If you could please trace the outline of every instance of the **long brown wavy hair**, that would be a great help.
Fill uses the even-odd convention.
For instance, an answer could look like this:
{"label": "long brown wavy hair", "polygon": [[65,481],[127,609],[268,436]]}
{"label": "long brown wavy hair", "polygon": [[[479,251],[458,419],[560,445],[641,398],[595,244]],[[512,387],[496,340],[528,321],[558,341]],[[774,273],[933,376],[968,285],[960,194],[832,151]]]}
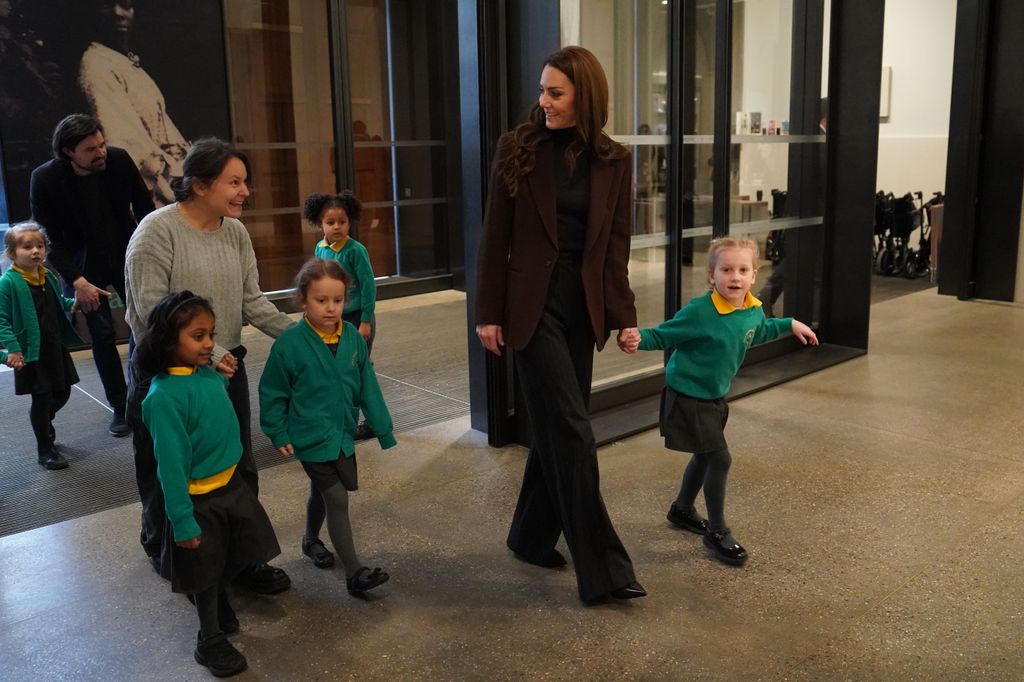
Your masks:
{"label": "long brown wavy hair", "polygon": [[[627,155],[626,148],[612,140],[603,130],[608,118],[609,89],[605,73],[598,59],[588,50],[579,46],[567,46],[551,54],[545,59],[543,66],[550,66],[564,73],[575,88],[574,104],[575,108],[577,137],[567,146],[565,160],[570,175],[575,170],[576,160],[580,154],[589,151],[593,157],[604,160],[617,159]],[[497,175],[506,186],[511,196],[515,196],[521,180],[534,170],[537,145],[547,136],[544,112],[537,101],[532,105],[526,121],[502,138],[502,146],[498,151]]]}

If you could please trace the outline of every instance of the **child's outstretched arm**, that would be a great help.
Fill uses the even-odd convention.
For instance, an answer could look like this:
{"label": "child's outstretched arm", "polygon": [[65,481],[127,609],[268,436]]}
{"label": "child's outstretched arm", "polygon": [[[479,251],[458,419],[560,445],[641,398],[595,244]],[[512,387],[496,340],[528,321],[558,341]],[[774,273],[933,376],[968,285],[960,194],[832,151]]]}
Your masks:
{"label": "child's outstretched arm", "polygon": [[807,325],[799,321],[794,318],[791,325],[792,333],[800,340],[803,345],[809,345],[808,344],[815,346],[819,345],[818,339],[814,331]]}
{"label": "child's outstretched arm", "polygon": [[647,328],[639,330],[638,350],[664,350],[673,349],[693,338],[695,311],[691,303],[681,309],[670,319],[653,328]]}

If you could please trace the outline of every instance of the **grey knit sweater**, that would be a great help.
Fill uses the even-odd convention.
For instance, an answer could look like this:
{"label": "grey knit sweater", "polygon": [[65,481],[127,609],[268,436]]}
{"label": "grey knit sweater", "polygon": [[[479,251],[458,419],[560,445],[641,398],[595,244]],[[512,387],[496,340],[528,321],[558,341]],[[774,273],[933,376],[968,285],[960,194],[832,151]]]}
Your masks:
{"label": "grey knit sweater", "polygon": [[137,341],[142,338],[150,312],[162,295],[187,289],[209,300],[215,311],[217,343],[212,357],[215,365],[227,350],[240,346],[242,324],[248,322],[266,334],[275,338],[295,323],[264,297],[260,289],[256,259],[249,235],[240,221],[226,216],[217,231],[205,232],[191,225],[179,214],[176,203],[147,214],[135,231],[127,248],[125,272],[126,294],[126,319]]}

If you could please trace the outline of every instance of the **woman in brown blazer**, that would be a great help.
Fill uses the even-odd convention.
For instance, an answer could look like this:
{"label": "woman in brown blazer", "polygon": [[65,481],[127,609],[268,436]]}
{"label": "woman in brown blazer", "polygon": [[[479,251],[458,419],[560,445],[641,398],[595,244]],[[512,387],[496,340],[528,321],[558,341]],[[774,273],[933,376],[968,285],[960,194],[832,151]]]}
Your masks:
{"label": "woman in brown blazer", "polygon": [[580,598],[589,603],[610,597],[628,599],[647,594],[636,580],[630,559],[613,528],[600,493],[596,446],[588,414],[594,347],[602,349],[611,332],[636,325],[635,300],[628,281],[632,177],[630,153],[603,132],[608,110],[608,85],[603,69],[592,53],[571,45],[545,59],[538,101],[531,109],[528,120],[500,138],[491,180],[478,263],[478,296],[475,310],[478,335],[486,349],[500,356],[506,343],[516,352],[515,363],[532,425],[533,441],[507,543],[518,559],[551,569],[567,563],[554,546],[563,533],[575,564]]}

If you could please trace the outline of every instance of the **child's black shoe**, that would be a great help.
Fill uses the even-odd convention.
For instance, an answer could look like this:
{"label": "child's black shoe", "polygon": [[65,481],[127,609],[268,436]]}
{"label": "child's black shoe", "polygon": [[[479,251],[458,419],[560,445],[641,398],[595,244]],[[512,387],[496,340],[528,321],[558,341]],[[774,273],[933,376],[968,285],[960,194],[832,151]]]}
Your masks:
{"label": "child's black shoe", "polygon": [[309,539],[304,537],[301,544],[303,553],[312,560],[316,567],[322,569],[328,569],[333,567],[335,563],[335,557],[325,546],[322,541],[318,538]]}
{"label": "child's black shoe", "polygon": [[62,454],[51,446],[51,447],[38,451],[38,461],[40,465],[49,470],[58,470],[66,468],[70,465]]}
{"label": "child's black shoe", "polygon": [[689,512],[683,512],[673,502],[667,514],[667,520],[675,526],[679,528],[696,534],[703,535],[707,533],[707,521],[696,513],[692,508]]}
{"label": "child's black shoe", "polygon": [[197,644],[194,654],[195,660],[201,665],[206,666],[215,677],[228,677],[239,673],[247,669],[247,662],[244,656],[233,647],[223,632],[206,639],[201,638],[201,634],[197,636]]}
{"label": "child's black shoe", "polygon": [[703,542],[715,555],[722,562],[730,565],[741,566],[747,561],[748,555],[745,549],[732,537],[729,529],[715,532],[707,532],[704,536]]}
{"label": "child's black shoe", "polygon": [[350,595],[356,596],[360,596],[369,590],[383,584],[389,580],[389,574],[383,571],[379,568],[370,569],[364,566],[359,569],[352,577],[346,580],[347,589]]}

